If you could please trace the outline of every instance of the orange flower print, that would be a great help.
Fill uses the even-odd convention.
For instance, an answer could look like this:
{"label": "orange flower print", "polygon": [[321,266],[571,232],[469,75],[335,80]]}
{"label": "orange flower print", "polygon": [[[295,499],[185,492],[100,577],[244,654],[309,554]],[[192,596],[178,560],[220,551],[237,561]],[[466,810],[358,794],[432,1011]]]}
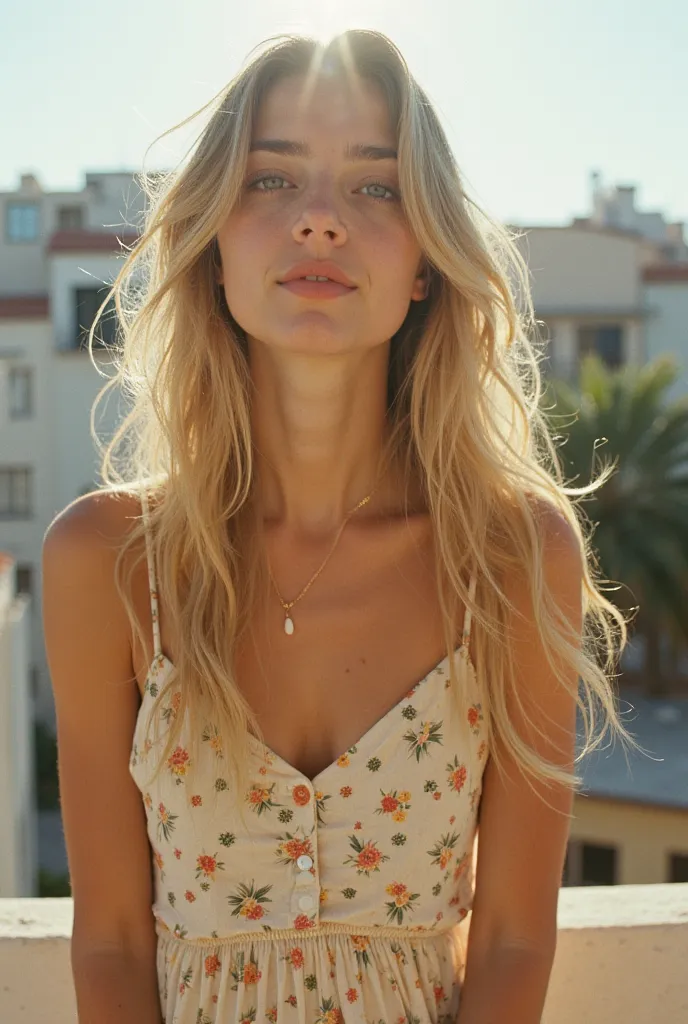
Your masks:
{"label": "orange flower print", "polygon": [[446,998],[443,987],[440,985],[435,985],[433,990],[436,1003],[437,1005]]}
{"label": "orange flower print", "polygon": [[384,888],[387,894],[393,897],[392,901],[385,902],[388,918],[391,923],[402,924],[404,919],[404,915],[409,911],[415,910],[414,902],[420,897],[420,893],[410,893],[406,885],[399,882],[393,882]]}
{"label": "orange flower print", "polygon": [[267,1009],[265,1014],[267,1021],[271,1024],[276,1024],[277,1020],[277,1008],[278,1007],[274,1006]]}
{"label": "orange flower print", "polygon": [[182,851],[180,849],[176,848],[174,850],[174,854],[175,858],[179,860],[180,859],[182,855]]}
{"label": "orange flower print", "polygon": [[441,799],[442,794],[441,791],[436,791],[432,793],[432,798],[437,801]]}
{"label": "orange flower print", "polygon": [[202,805],[202,797],[199,795],[192,795],[190,802],[193,807],[197,807]]}
{"label": "orange flower print", "polygon": [[323,824],[323,814],[326,809],[325,804],[330,799],[330,795],[318,790],[315,794],[316,809],[317,819],[320,824]]}
{"label": "orange flower print", "polygon": [[304,963],[304,958],[303,953],[300,947],[293,947],[287,955],[283,958],[289,962],[293,969],[297,970],[302,968]]}
{"label": "orange flower print", "polygon": [[186,889],[185,894],[185,899],[190,903],[195,902],[196,898],[195,894],[191,891]]}
{"label": "orange flower print", "polygon": [[348,840],[355,855],[349,854],[342,863],[355,865],[358,874],[365,874],[368,878],[371,871],[380,871],[379,864],[390,859],[388,855],[384,855],[377,847],[376,841],[370,840],[366,842],[351,834]]}
{"label": "orange flower print", "polygon": [[161,854],[155,849],[153,856],[154,861],[160,872],[161,880],[164,880],[165,874],[163,868],[164,864],[164,860]]}
{"label": "orange flower print", "polygon": [[324,888],[320,888],[319,897],[319,901],[322,905],[327,902],[329,895],[329,890]]}
{"label": "orange flower print", "polygon": [[305,930],[314,927],[315,922],[305,914],[299,914],[294,920],[293,927],[298,930]]}
{"label": "orange flower print", "polygon": [[224,870],[224,863],[217,861],[217,855],[199,854],[196,859],[196,870],[195,877],[198,878],[202,876],[206,879],[210,879],[211,881],[215,881],[215,871]]}
{"label": "orange flower print", "polygon": [[453,851],[459,838],[459,834],[455,832],[445,834],[437,841],[432,849],[427,851],[432,859],[431,863],[439,866],[441,870],[445,870],[454,855]]}
{"label": "orange flower print", "polygon": [[177,690],[173,694],[169,705],[162,710],[162,717],[167,722],[175,718],[179,710],[181,703],[181,692]]}
{"label": "orange flower print", "polygon": [[188,987],[192,984],[193,976],[193,968],[189,968],[183,973],[179,987],[179,994],[183,995]]}
{"label": "orange flower print", "polygon": [[484,740],[480,745],[477,756],[478,760],[482,760],[486,754],[487,746],[486,742]]}
{"label": "orange flower print", "polygon": [[158,841],[163,836],[166,841],[169,841],[171,833],[175,830],[175,825],[178,815],[171,813],[161,801],[158,806],[158,814],[157,831]]}
{"label": "orange flower print", "polygon": [[344,753],[338,757],[336,762],[337,766],[342,767],[348,767],[350,764],[350,759],[348,753]]}
{"label": "orange flower print", "polygon": [[148,810],[152,810],[152,803],[153,805],[152,799],[150,793],[147,792],[144,797],[144,802],[145,806]]}
{"label": "orange flower print", "polygon": [[453,876],[453,881],[458,881],[468,868],[469,864],[469,859],[468,854],[464,854],[462,858],[457,863],[454,869]]}
{"label": "orange flower print", "polygon": [[363,826],[362,825],[361,821],[356,821],[353,826],[354,830],[361,830]]}
{"label": "orange flower print", "polygon": [[275,782],[271,786],[266,788],[255,784],[251,787],[246,795],[246,801],[254,812],[260,815],[276,806],[281,806],[272,799]]}
{"label": "orange flower print", "polygon": [[175,778],[175,784],[181,785],[190,765],[190,757],[188,751],[178,745],[174,751],[167,760],[167,765],[170,771]]}
{"label": "orange flower print", "polygon": [[344,1018],[341,1009],[335,1006],[333,998],[325,998],[318,1007],[319,1013],[312,1024],[343,1024]]}
{"label": "orange flower print", "polygon": [[458,758],[455,754],[453,761],[447,764],[446,769],[448,776],[449,785],[451,789],[458,793],[462,791],[467,779],[467,769],[465,765],[459,762]]}
{"label": "orange flower print", "polygon": [[349,1003],[353,1003],[357,1001],[358,997],[358,990],[354,987],[350,987],[346,992],[346,997]]}
{"label": "orange flower print", "polygon": [[286,1003],[293,1007],[297,1007],[297,1000],[295,995],[291,994],[285,1000]]}
{"label": "orange flower print", "polygon": [[340,794],[343,798],[347,798],[351,796],[353,791],[351,786],[345,786],[340,788]]}
{"label": "orange flower print", "polygon": [[267,894],[272,888],[271,883],[256,889],[254,881],[248,885],[241,882],[237,888],[236,892],[227,897],[227,902],[233,907],[232,916],[241,916],[251,920],[259,920],[265,915],[266,911],[262,904],[273,901]]}
{"label": "orange flower print", "polygon": [[399,791],[393,790],[387,793],[380,789],[382,796],[379,807],[375,809],[375,814],[389,814],[394,822],[402,822],[406,820],[408,810],[410,809],[410,793],[407,791]]}
{"label": "orange flower print", "polygon": [[355,954],[358,968],[368,967],[371,962],[369,952],[369,941],[368,937],[360,935],[352,935],[350,938]]}
{"label": "orange flower print", "polygon": [[305,806],[310,802],[311,796],[309,788],[304,784],[298,784],[292,788],[292,797],[296,806]]}
{"label": "orange flower print", "polygon": [[209,978],[214,978],[216,973],[221,966],[221,962],[216,954],[211,954],[205,958],[204,964],[205,976]]}
{"label": "orange flower print", "polygon": [[408,756],[414,755],[419,763],[422,756],[429,756],[431,752],[429,748],[431,744],[437,744],[442,745],[443,739],[441,731],[442,721],[437,722],[421,722],[418,731],[409,730],[402,736],[408,745]]}
{"label": "orange flower print", "polygon": [[207,725],[202,734],[203,741],[208,743],[210,747],[215,753],[217,757],[223,758],[222,739],[219,729],[216,725]]}
{"label": "orange flower print", "polygon": [[483,721],[482,707],[481,703],[476,703],[469,708],[467,714],[467,719],[472,731],[475,735],[479,735],[480,731],[479,723]]}
{"label": "orange flower print", "polygon": [[[276,856],[281,864],[293,864],[300,856],[305,855],[312,857],[314,856],[310,838],[306,837],[299,837],[288,832],[277,837],[278,841],[278,846],[276,852]],[[312,867],[310,872],[315,873]]]}
{"label": "orange flower print", "polygon": [[249,961],[244,967],[243,976],[243,981],[245,985],[256,984],[262,976],[262,972],[258,970],[257,963],[253,961]]}

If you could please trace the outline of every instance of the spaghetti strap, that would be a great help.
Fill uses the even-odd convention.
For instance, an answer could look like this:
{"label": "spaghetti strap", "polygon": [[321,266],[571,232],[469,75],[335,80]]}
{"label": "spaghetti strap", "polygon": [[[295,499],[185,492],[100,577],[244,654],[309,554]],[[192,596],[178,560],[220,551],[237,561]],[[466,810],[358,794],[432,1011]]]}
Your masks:
{"label": "spaghetti strap", "polygon": [[465,609],[464,621],[462,635],[462,645],[468,647],[470,639],[472,616],[472,605],[475,595],[477,579],[477,574],[475,570],[470,579],[468,592],[469,602]]}
{"label": "spaghetti strap", "polygon": [[145,530],[145,535],[147,558],[149,587],[154,648],[155,659],[159,659],[163,656],[160,638],[157,584],[152,540],[150,528],[150,517],[147,492],[142,488],[141,495],[142,514]]}

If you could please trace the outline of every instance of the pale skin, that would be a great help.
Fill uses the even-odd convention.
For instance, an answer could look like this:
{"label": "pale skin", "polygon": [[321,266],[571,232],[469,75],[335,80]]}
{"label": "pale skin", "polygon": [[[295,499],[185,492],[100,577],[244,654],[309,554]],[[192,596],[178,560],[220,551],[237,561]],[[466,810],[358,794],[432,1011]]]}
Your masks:
{"label": "pale skin", "polygon": [[[217,232],[222,267],[217,273],[233,315],[247,333],[256,397],[252,411],[269,558],[283,597],[294,598],[324,558],[345,513],[371,490],[385,428],[385,389],[389,339],[427,287],[424,257],[402,214],[395,156],[348,158],[357,145],[396,149],[384,98],[370,83],[353,90],[338,76],[319,78],[307,104],[301,104],[302,80],[285,78],[266,95],[252,139],[300,143],[285,153],[256,147],[249,157],[243,201]],[[101,1013],[93,970],[93,951],[101,951],[113,975],[110,1001],[155,1023],[154,965],[149,856],[142,803],[127,768],[136,711],[153,650],[136,646],[112,582],[113,557],[137,510],[130,498],[108,499],[96,493],[75,501],[51,524],[44,547],[44,624],[57,709],[63,813],[78,920],[73,944],[82,979],[83,1021],[95,1006],[104,1024],[129,1018]],[[330,562],[307,596],[294,607],[295,635],[285,638],[279,601],[254,625],[252,642],[237,654],[237,681],[258,717],[267,745],[311,778],[345,751],[445,653],[431,557],[431,523],[416,494],[408,520],[402,514],[402,485],[393,472],[383,479],[371,502],[352,517]],[[539,800],[512,765],[505,783],[489,759],[484,775],[476,890],[459,1024],[536,1024],[540,1016],[556,942],[556,903],[566,845],[572,797],[562,789],[537,787],[547,800]],[[505,590],[519,612],[518,677],[547,721],[549,741],[527,737],[549,760],[571,766],[575,718],[573,701],[558,688],[545,658],[522,579],[504,580]],[[579,628],[581,570],[574,540],[558,515],[545,516],[545,572],[555,599]],[[347,295],[329,300],[295,295],[278,283],[293,264],[306,259],[334,261],[356,286]],[[139,971],[138,1003],[123,1007],[117,963],[125,961],[129,979]],[[151,623],[145,567],[135,581],[135,603],[144,622]],[[178,645],[161,606],[162,649],[174,661]],[[100,793],[96,807],[89,796],[95,785]]]}

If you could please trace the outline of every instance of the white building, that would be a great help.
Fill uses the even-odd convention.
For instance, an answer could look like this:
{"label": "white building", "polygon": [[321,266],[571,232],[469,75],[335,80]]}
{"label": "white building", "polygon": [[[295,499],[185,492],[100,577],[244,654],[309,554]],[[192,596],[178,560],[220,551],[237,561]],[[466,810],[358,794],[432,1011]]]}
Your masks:
{"label": "white building", "polygon": [[30,598],[26,595],[15,595],[15,560],[0,551],[0,822],[0,897],[27,897],[35,894],[37,863],[37,838],[34,788],[33,717],[28,685],[30,652],[29,617]]}
{"label": "white building", "polygon": [[635,207],[635,189],[627,185],[602,191],[597,174],[592,175],[592,216],[575,218],[568,226],[518,226],[526,235],[518,242],[529,266],[536,316],[546,324],[545,334],[550,340],[547,353],[551,371],[562,377],[574,377],[581,356],[595,351],[611,366],[642,363],[665,354],[676,359],[680,375],[671,397],[688,394],[688,247],[685,242],[682,223],[666,223],[661,214],[640,212]]}
{"label": "white building", "polygon": [[[37,718],[54,725],[54,710],[43,642],[40,597],[40,561],[44,533],[56,513],[97,482],[97,458],[90,432],[89,416],[93,400],[105,382],[91,362],[81,329],[89,326],[124,258],[119,240],[128,245],[135,241],[145,199],[130,173],[88,174],[81,192],[44,193],[33,174],[22,175],[19,190],[0,195],[3,231],[0,240],[0,547],[17,561],[17,590],[33,595],[31,662],[32,691]],[[118,415],[116,394],[109,395],[95,428],[102,437],[108,436]],[[106,374],[109,364],[104,352],[96,359]],[[101,328],[106,341],[111,327]]]}

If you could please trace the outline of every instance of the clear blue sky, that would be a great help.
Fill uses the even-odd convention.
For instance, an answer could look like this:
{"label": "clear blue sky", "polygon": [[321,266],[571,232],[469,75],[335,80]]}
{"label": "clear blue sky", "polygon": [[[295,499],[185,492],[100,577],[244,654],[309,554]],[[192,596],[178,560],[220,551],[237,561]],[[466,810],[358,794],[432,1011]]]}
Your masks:
{"label": "clear blue sky", "polygon": [[[474,198],[500,219],[522,223],[560,223],[589,212],[589,173],[597,167],[605,184],[637,184],[640,208],[661,210],[670,220],[688,219],[688,138],[686,111],[688,92],[688,6],[684,0],[411,0],[125,0],[95,5],[91,0],[0,0],[0,190],[15,189],[21,172],[33,171],[47,190],[81,187],[85,170],[139,169],[152,139],[199,108],[235,74],[251,48],[265,38],[285,30],[326,34],[345,27],[378,27],[390,35],[437,106]],[[146,167],[171,166],[182,155],[196,130],[184,129],[154,146]]]}

